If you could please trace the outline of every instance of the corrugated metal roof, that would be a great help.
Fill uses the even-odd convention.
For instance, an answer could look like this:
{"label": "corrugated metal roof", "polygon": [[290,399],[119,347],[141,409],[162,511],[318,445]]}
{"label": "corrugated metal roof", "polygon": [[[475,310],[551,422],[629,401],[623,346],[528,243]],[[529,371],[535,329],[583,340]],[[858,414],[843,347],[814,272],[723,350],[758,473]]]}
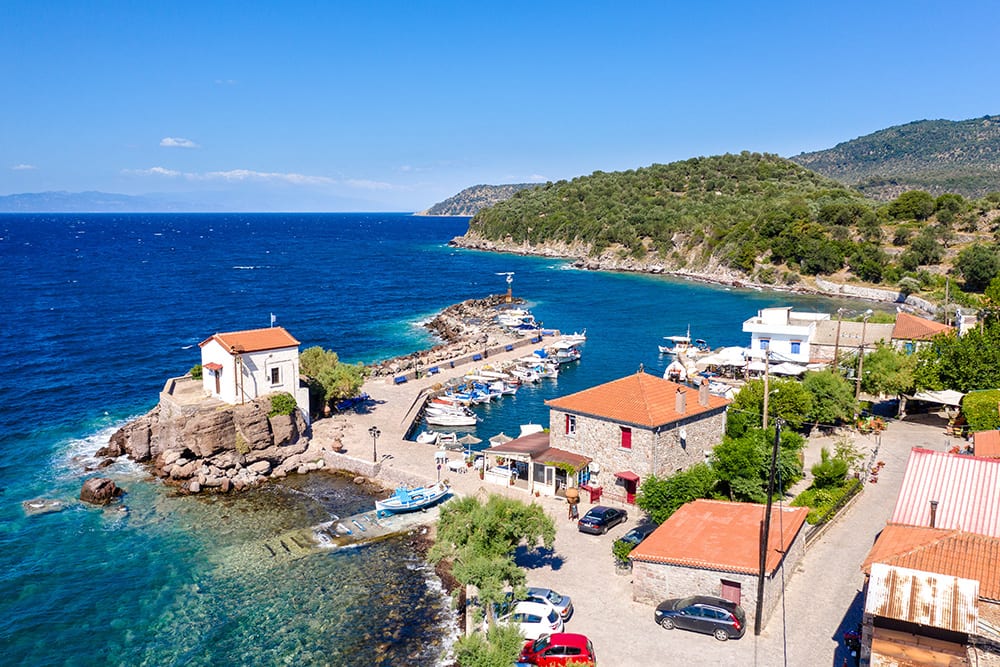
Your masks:
{"label": "corrugated metal roof", "polygon": [[934,527],[957,530],[1000,538],[1000,459],[994,459],[945,453],[913,447],[909,457],[895,508],[888,523],[930,527],[931,501],[938,501]]}
{"label": "corrugated metal roof", "polygon": [[978,621],[978,581],[875,563],[872,567],[865,604],[865,612],[876,616],[975,635]]}
{"label": "corrugated metal roof", "polygon": [[979,593],[981,598],[1000,602],[1000,539],[960,531],[888,524],[880,534],[861,569],[868,573],[874,562],[979,581]]}

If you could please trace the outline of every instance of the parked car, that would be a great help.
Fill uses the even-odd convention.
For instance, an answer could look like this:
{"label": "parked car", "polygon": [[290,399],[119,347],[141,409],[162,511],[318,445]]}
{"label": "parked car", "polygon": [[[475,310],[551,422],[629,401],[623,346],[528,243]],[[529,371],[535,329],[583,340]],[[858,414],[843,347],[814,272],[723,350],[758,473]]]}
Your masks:
{"label": "parked car", "polygon": [[564,633],[558,633],[549,635],[544,635],[533,641],[528,641],[522,650],[519,662],[541,667],[562,666],[568,663],[589,665],[596,667],[597,661],[592,644],[586,636],[580,634]]}
{"label": "parked car", "polygon": [[510,612],[498,617],[497,623],[517,625],[525,638],[531,640],[536,639],[545,634],[561,633],[564,627],[562,619],[557,611],[553,607],[535,602],[521,601],[516,603]]}
{"label": "parked car", "polygon": [[570,618],[573,612],[573,604],[570,596],[566,595],[562,595],[552,589],[537,587],[528,587],[526,599],[530,601],[547,603],[554,607],[559,613],[563,620],[566,621]]}
{"label": "parked car", "polygon": [[620,539],[630,543],[636,546],[654,532],[658,526],[655,524],[650,523],[644,525],[638,526],[630,530],[623,536]]}
{"label": "parked car", "polygon": [[578,521],[578,531],[594,534],[604,534],[611,528],[623,522],[627,521],[627,511],[600,505],[592,508]]}
{"label": "parked car", "polygon": [[666,600],[657,606],[654,616],[656,622],[664,628],[669,630],[680,628],[713,635],[719,641],[742,637],[746,628],[746,618],[743,609],[734,602],[713,596],[696,595],[684,598]]}

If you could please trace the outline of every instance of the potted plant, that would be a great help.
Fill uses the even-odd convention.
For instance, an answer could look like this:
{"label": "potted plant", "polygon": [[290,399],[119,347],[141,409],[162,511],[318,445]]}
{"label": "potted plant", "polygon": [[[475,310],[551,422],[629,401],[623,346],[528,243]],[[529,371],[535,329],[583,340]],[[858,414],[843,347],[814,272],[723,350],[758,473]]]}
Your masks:
{"label": "potted plant", "polygon": [[627,541],[619,539],[614,542],[612,546],[612,554],[615,560],[616,573],[623,575],[628,574],[631,570],[631,563],[629,555],[635,545]]}

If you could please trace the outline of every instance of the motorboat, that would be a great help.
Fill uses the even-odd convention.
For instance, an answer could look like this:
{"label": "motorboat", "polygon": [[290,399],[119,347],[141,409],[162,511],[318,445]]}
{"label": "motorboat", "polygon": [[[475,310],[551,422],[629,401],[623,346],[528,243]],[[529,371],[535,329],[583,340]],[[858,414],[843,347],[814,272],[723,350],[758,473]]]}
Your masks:
{"label": "motorboat", "polygon": [[571,334],[564,334],[562,337],[563,340],[574,344],[579,344],[585,342],[587,338],[586,335],[586,328],[581,332],[575,332]]}
{"label": "motorboat", "polygon": [[559,364],[564,364],[579,360],[582,356],[580,350],[576,347],[576,343],[563,340],[555,343],[550,347],[547,358],[553,360]]}
{"label": "motorboat", "polygon": [[478,417],[473,414],[439,413],[426,413],[424,419],[428,425],[439,426],[475,426],[478,422]]}
{"label": "motorboat", "polygon": [[689,336],[665,336],[664,340],[670,341],[671,345],[659,345],[658,347],[661,354],[676,355],[683,352],[687,352],[691,347],[691,340]]}
{"label": "motorboat", "polygon": [[681,361],[675,358],[667,367],[664,372],[663,378],[678,383],[685,383],[688,378],[688,370]]}
{"label": "motorboat", "polygon": [[392,496],[383,500],[379,500],[375,503],[378,516],[383,517],[392,514],[410,512],[424,509],[438,502],[450,494],[450,486],[445,482],[439,482],[430,486],[411,488],[403,486],[397,488]]}
{"label": "motorboat", "polygon": [[415,439],[417,443],[426,444],[437,444],[440,434],[434,431],[429,430],[421,433],[417,435]]}

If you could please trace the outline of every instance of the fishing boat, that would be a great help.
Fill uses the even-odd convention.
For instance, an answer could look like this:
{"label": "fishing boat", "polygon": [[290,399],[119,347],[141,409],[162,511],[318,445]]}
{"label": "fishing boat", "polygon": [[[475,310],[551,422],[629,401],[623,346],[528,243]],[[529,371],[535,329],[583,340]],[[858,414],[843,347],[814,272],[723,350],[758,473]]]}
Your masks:
{"label": "fishing boat", "polygon": [[582,356],[580,350],[576,347],[577,343],[563,340],[555,343],[548,350],[548,358],[560,364],[564,364],[579,360]]}
{"label": "fishing boat", "polygon": [[410,512],[424,509],[446,497],[451,492],[448,484],[444,482],[439,482],[430,486],[410,488],[404,486],[397,487],[393,495],[383,500],[375,501],[378,516],[383,517],[392,514]]}
{"label": "fishing boat", "polygon": [[669,345],[659,345],[658,347],[661,354],[676,355],[683,352],[686,352],[691,349],[691,340],[689,336],[665,336],[664,339],[673,343]]}
{"label": "fishing boat", "polygon": [[416,436],[416,442],[423,444],[436,444],[439,438],[439,434],[434,431],[429,430],[421,433]]}

